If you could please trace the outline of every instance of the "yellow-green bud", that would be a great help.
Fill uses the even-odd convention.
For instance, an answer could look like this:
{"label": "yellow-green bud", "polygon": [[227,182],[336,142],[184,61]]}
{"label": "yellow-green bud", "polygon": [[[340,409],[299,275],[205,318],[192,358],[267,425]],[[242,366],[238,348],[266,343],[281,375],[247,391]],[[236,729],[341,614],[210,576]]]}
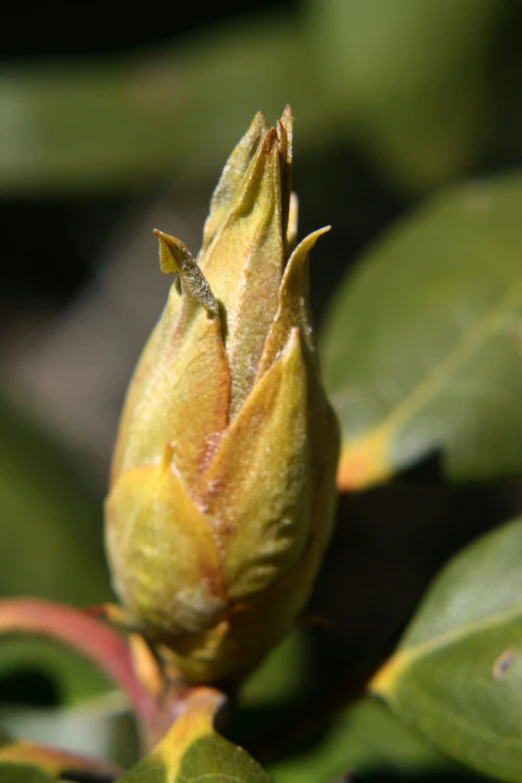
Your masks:
{"label": "yellow-green bud", "polygon": [[178,273],[163,313],[142,354],[128,392],[113,462],[110,493],[106,503],[106,541],[115,588],[136,626],[193,680],[238,679],[247,673],[291,627],[306,604],[332,528],[335,500],[335,476],[339,445],[337,423],[322,389],[307,305],[308,253],[325,228],[310,235],[295,248],[297,206],[290,190],[292,147],[292,116],[288,107],[275,128],[270,128],[260,113],[229,158],[212,199],[197,260],[180,241],[158,231],[161,268]]}

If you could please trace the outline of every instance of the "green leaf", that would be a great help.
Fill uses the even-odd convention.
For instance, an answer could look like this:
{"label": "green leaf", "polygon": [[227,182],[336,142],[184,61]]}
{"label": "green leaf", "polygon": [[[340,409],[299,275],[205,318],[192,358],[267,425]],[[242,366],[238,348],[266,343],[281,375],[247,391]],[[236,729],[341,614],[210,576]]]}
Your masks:
{"label": "green leaf", "polygon": [[207,783],[270,783],[270,778],[245,750],[234,745],[218,735],[209,733],[205,736],[195,740],[189,744],[173,776],[169,765],[157,757],[151,756],[141,761],[120,779],[117,783],[168,783],[188,783],[204,778]]}
{"label": "green leaf", "polygon": [[[120,632],[103,621],[71,607],[53,602],[34,599],[7,599],[0,602],[0,634],[37,634],[57,641],[91,661],[107,678],[124,691],[132,706],[137,717],[150,716],[157,706],[155,686],[159,672],[152,654],[142,638],[135,634],[128,641],[123,638]],[[110,616],[111,608],[105,608],[106,616]],[[166,708],[163,700],[161,708]],[[122,614],[116,609],[116,615]]]}
{"label": "green leaf", "polygon": [[373,691],[383,696],[397,714],[408,724],[424,733],[438,748],[462,763],[494,778],[516,782],[522,781],[522,723],[519,716],[522,692],[522,517],[476,541],[452,560],[435,580],[395,654],[376,676],[372,684]]}
{"label": "green leaf", "polygon": [[77,704],[87,698],[108,692],[108,681],[91,663],[63,646],[44,639],[9,637],[0,639],[0,684],[4,678],[29,671],[39,673],[48,678],[56,686],[59,703],[65,705]]}
{"label": "green leaf", "polygon": [[111,764],[44,746],[26,742],[15,742],[0,746],[0,783],[46,783],[57,780],[84,779],[91,778],[102,783],[109,783],[115,779],[118,773],[118,768]]}
{"label": "green leaf", "polygon": [[333,304],[323,339],[323,375],[342,424],[343,444],[338,480],[341,488],[359,488],[387,478],[440,449],[443,474],[451,480],[472,481],[501,478],[522,472],[522,289],[522,226],[520,207],[522,200],[522,176],[515,175],[462,185],[441,193],[392,228],[364,254],[357,269],[342,285]]}
{"label": "green leaf", "polygon": [[4,397],[0,396],[0,557],[0,595],[31,594],[81,605],[105,601],[111,594],[107,577],[102,544],[102,496],[96,497],[88,481],[84,481],[79,473],[80,465],[45,432],[40,424],[24,415]]}
{"label": "green leaf", "polygon": [[[102,497],[97,498],[87,481],[83,481],[71,459],[37,422],[25,416],[4,398],[0,398],[0,595],[34,594],[82,605],[103,601],[110,595],[102,544]],[[56,685],[63,703],[70,703],[107,690],[106,680],[101,678],[92,666],[66,650],[43,640],[24,639],[0,639],[0,679],[23,670],[37,671],[51,678]]]}
{"label": "green leaf", "polygon": [[248,707],[252,708],[265,706],[276,707],[296,700],[306,687],[306,670],[303,631],[297,627],[263,660],[261,664],[242,686],[240,693],[240,708]]}
{"label": "green leaf", "polygon": [[337,112],[343,112],[352,137],[371,158],[373,165],[385,176],[403,187],[415,189],[433,186],[465,170],[482,151],[493,119],[494,81],[490,76],[501,24],[508,8],[506,3],[495,0],[394,0],[314,0],[310,19],[316,48],[321,54],[318,66],[324,74],[324,89],[331,97]]}
{"label": "green leaf", "polygon": [[0,783],[52,783],[57,779],[48,775],[43,771],[34,766],[22,764],[0,763]]}
{"label": "green leaf", "polygon": [[13,191],[85,189],[127,186],[190,171],[192,175],[217,167],[229,150],[231,139],[240,136],[246,122],[260,109],[275,119],[290,100],[300,120],[300,134],[313,136],[328,123],[322,111],[321,91],[316,82],[308,43],[293,20],[277,15],[242,26],[229,26],[193,40],[109,62],[104,61],[4,69],[0,71],[0,191]]}
{"label": "green leaf", "polygon": [[269,783],[270,778],[245,750],[234,745],[218,735],[214,734],[199,739],[188,748],[183,758],[176,780],[180,782],[193,781],[203,776],[210,783],[219,783],[232,780],[248,783]]}
{"label": "green leaf", "polygon": [[346,137],[367,153],[378,170],[401,187],[425,188],[464,171],[483,151],[494,112],[496,59],[502,48],[498,35],[510,4],[499,0],[424,0],[423,4],[410,0],[360,2],[356,0],[315,0],[310,14],[266,14],[249,23],[217,26],[194,38],[118,59],[4,68],[0,71],[0,191],[65,190],[121,186],[215,169],[230,147],[230,139],[239,136],[247,119],[260,109],[274,119],[289,101],[299,121],[298,145],[324,145]]}
{"label": "green leaf", "polygon": [[305,632],[302,627],[296,627],[280,644],[275,647],[241,686],[231,718],[227,725],[227,737],[234,742],[249,749],[254,756],[271,742],[270,738],[279,737],[302,712],[302,706],[306,701],[313,686],[307,664],[309,657]]}
{"label": "green leaf", "polygon": [[301,751],[268,766],[268,770],[276,783],[328,783],[349,772],[367,775],[381,773],[404,776],[413,781],[415,775],[439,773],[442,779],[442,773],[451,769],[446,761],[413,733],[390,712],[386,706],[373,699],[365,698],[355,703],[338,714],[324,733],[314,743],[309,743]]}
{"label": "green leaf", "polygon": [[243,749],[236,746],[216,733],[213,728],[213,719],[223,700],[221,694],[211,688],[201,688],[194,691],[185,704],[184,710],[162,741],[148,755],[119,779],[118,783],[189,783],[203,778],[208,783],[270,783],[270,779],[260,766]]}

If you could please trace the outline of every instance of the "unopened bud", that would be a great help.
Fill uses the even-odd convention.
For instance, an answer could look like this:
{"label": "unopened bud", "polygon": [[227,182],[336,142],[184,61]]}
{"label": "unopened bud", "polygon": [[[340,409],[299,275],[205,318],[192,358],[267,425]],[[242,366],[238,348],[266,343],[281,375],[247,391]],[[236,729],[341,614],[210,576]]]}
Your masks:
{"label": "unopened bud", "polygon": [[231,155],[213,196],[197,260],[181,242],[157,230],[162,270],[178,272],[163,313],[144,350],[128,392],[113,463],[110,493],[106,505],[106,541],[115,589],[136,625],[154,645],[160,645],[190,680],[208,681],[244,677],[292,626],[306,604],[332,528],[335,500],[335,476],[339,445],[337,423],[321,385],[307,302],[308,254],[325,228],[307,237],[294,249],[297,209],[289,187],[292,153],[292,117],[288,107],[275,128],[269,128],[260,113]]}

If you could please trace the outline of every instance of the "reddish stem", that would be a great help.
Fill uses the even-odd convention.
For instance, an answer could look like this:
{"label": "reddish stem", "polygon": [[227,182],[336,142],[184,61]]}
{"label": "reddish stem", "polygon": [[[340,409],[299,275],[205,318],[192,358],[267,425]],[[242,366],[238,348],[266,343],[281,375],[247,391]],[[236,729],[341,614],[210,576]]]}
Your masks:
{"label": "reddish stem", "polygon": [[83,613],[77,609],[45,600],[18,598],[0,600],[0,634],[21,633],[42,635],[58,641],[71,648],[94,663],[108,678],[126,693],[136,714],[142,719],[152,718],[156,710],[156,699],[144,686],[136,676],[130,651],[127,643],[118,632],[109,626]]}
{"label": "reddish stem", "polygon": [[186,702],[194,688],[173,672],[166,676],[158,670],[159,681],[140,670],[139,659],[134,657],[126,640],[110,626],[75,608],[45,600],[17,598],[0,600],[0,634],[16,633],[37,634],[59,641],[94,663],[111,681],[125,692],[129,699],[136,717],[144,750],[147,751],[159,741],[183,711]]}

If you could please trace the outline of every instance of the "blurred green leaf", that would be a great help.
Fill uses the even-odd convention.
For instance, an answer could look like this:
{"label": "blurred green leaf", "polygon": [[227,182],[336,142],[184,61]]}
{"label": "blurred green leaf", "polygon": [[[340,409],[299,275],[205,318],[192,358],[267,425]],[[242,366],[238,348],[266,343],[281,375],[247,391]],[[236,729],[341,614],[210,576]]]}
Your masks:
{"label": "blurred green leaf", "polygon": [[232,741],[247,748],[255,755],[284,732],[301,717],[304,705],[309,698],[312,685],[310,674],[305,634],[302,628],[295,628],[267,657],[242,685],[238,695],[237,702],[227,726],[227,737]]}
{"label": "blurred green leaf", "polygon": [[43,771],[34,766],[24,764],[0,763],[0,783],[52,783],[57,779],[48,775]]}
{"label": "blurred green leaf", "polygon": [[23,783],[47,783],[55,780],[82,779],[91,779],[104,783],[114,780],[119,770],[113,765],[48,747],[26,742],[14,742],[5,744],[0,747],[0,781],[7,783]]}
{"label": "blurred green leaf", "polygon": [[238,783],[270,783],[270,779],[260,766],[241,748],[234,745],[215,732],[213,728],[214,716],[222,701],[221,695],[216,691],[206,688],[201,688],[187,700],[184,711],[176,721],[162,741],[152,750],[150,754],[119,779],[119,783],[187,783],[205,778],[208,783],[223,783],[234,780]]}
{"label": "blurred green leaf", "polygon": [[316,83],[307,43],[292,19],[276,16],[248,26],[233,26],[215,30],[183,46],[168,47],[117,61],[4,70],[0,74],[0,190],[79,189],[128,185],[135,182],[168,177],[190,171],[191,175],[217,166],[226,157],[234,138],[239,138],[251,118],[260,108],[275,120],[290,100],[299,119],[299,134],[312,136],[325,123],[321,110],[321,91]]}
{"label": "blurred green leaf", "polygon": [[522,724],[520,720],[522,693],[522,517],[473,543],[451,561],[436,579],[407,631],[396,653],[373,680],[373,690],[384,697],[396,713],[409,725],[421,731],[441,750],[460,762],[496,779],[522,782]]}
{"label": "blurred green leaf", "polygon": [[[15,637],[0,639],[0,684],[5,677],[26,672],[37,672],[48,678],[56,688],[59,702],[63,705],[76,704],[88,698],[107,692],[110,687],[106,677],[99,672],[93,664],[62,646],[47,640],[35,639],[30,640]],[[0,697],[2,692],[0,687]]]}
{"label": "blurred green leaf", "polygon": [[483,149],[494,114],[493,64],[496,53],[500,26],[510,5],[502,0],[393,0],[312,0],[309,26],[314,30],[315,49],[322,54],[317,63],[322,72],[324,89],[331,97],[334,112],[342,113],[351,136],[371,157],[375,166],[393,180],[413,189],[432,186],[465,170]]}
{"label": "blurred green leaf", "polygon": [[83,481],[69,456],[43,432],[37,423],[25,418],[4,399],[0,398],[0,595],[31,594],[82,605],[100,602],[107,599],[110,593],[102,546],[102,517],[101,498],[91,491],[88,481]]}
{"label": "blurred green leaf", "polygon": [[280,704],[286,704],[299,697],[305,687],[306,670],[303,647],[304,643],[301,629],[294,629],[270,654],[261,664],[255,672],[247,679],[240,692],[240,707],[276,706]]}
{"label": "blurred green leaf", "polygon": [[[31,594],[82,605],[104,601],[110,594],[102,546],[102,521],[101,500],[91,491],[87,482],[82,481],[70,459],[35,423],[23,417],[4,399],[0,399],[0,595]],[[7,638],[0,641],[0,679],[28,670],[48,676],[56,685],[63,703],[70,703],[107,690],[106,680],[87,662],[62,647],[40,639]]]}
{"label": "blurred green leaf", "polygon": [[441,465],[446,478],[462,481],[497,479],[522,472],[522,417],[519,410],[522,397],[522,255],[522,176],[517,175],[463,185],[437,195],[391,230],[364,254],[356,271],[342,285],[334,301],[323,338],[323,365],[325,382],[339,416],[344,436],[338,483],[345,488],[358,488],[382,480],[441,449]]}
{"label": "blurred green leaf", "polygon": [[82,755],[89,758],[109,759],[117,764],[122,769],[126,769],[139,758],[139,743],[136,733],[135,721],[129,712],[124,697],[119,693],[113,692],[104,696],[88,700],[71,708],[51,708],[5,705],[0,710],[0,726],[8,730],[11,738],[22,738],[43,747],[59,744],[61,751]]}
{"label": "blurred green leaf", "polygon": [[62,190],[128,186],[134,183],[212,171],[213,176],[232,144],[258,109],[274,120],[290,102],[298,121],[297,145],[328,145],[342,138],[365,149],[378,169],[400,186],[426,188],[464,171],[483,150],[493,115],[495,60],[499,47],[499,31],[507,19],[508,0],[394,0],[315,0],[309,14],[263,15],[253,21],[212,27],[196,38],[116,60],[3,68],[0,74],[0,191]]}
{"label": "blurred green leaf", "polygon": [[269,765],[268,770],[276,783],[328,783],[349,772],[360,773],[367,775],[378,772],[393,775],[402,775],[413,780],[415,774],[443,773],[452,769],[446,761],[393,716],[383,704],[371,699],[362,699],[338,714],[327,729],[315,742],[307,744],[301,751]]}

